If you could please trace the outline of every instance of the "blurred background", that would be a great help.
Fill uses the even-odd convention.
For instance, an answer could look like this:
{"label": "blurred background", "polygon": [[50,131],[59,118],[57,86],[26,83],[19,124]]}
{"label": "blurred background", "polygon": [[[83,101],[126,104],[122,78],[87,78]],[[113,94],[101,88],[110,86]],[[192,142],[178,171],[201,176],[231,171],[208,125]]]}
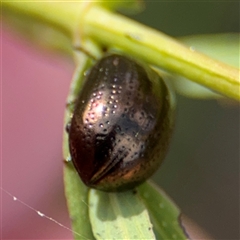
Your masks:
{"label": "blurred background", "polygon": [[[62,175],[63,166],[61,144],[62,146],[63,116],[68,89],[74,69],[73,60],[37,47],[28,40],[19,35],[5,22],[3,26],[2,37],[2,142],[2,187],[21,200],[65,225],[70,226],[64,194]],[[216,239],[239,239],[239,119],[239,104],[228,104],[224,101],[191,99],[177,95],[177,113],[176,126],[170,150],[165,162],[153,178],[171,197],[184,213],[195,221]],[[130,17],[175,37],[199,34],[207,34],[229,32],[239,32],[239,2],[146,2],[146,8],[143,13]],[[69,231],[41,217],[22,204],[13,200],[9,195],[2,191],[2,239],[71,239],[73,235]]]}

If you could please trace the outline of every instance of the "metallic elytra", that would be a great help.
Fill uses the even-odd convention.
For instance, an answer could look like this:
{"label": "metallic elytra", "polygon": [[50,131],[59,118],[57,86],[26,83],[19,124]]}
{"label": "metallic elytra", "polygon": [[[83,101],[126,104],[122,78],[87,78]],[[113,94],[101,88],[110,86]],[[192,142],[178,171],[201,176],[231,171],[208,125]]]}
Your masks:
{"label": "metallic elytra", "polygon": [[82,89],[76,100],[76,104],[69,128],[69,145],[71,157],[74,165],[83,182],[90,187],[105,191],[122,191],[134,188],[146,180],[158,169],[166,154],[172,130],[174,105],[171,93],[162,78],[154,71],[149,67],[135,61],[130,58],[116,54],[112,54],[104,57],[97,62],[92,68],[86,78]]}

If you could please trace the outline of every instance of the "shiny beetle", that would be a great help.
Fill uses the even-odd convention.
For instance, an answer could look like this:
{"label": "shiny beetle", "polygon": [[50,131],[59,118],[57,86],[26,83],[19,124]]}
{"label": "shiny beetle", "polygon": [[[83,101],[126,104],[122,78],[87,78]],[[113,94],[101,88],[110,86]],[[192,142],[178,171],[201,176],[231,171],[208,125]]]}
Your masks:
{"label": "shiny beetle", "polygon": [[87,186],[104,191],[122,191],[134,188],[150,177],[158,168],[166,154],[172,130],[174,106],[172,95],[162,78],[153,70],[149,67],[135,61],[130,58],[117,54],[112,54],[104,57],[98,61],[92,68],[86,78],[82,89],[76,100],[75,108],[69,129],[69,147],[72,160],[75,167],[82,180]]}

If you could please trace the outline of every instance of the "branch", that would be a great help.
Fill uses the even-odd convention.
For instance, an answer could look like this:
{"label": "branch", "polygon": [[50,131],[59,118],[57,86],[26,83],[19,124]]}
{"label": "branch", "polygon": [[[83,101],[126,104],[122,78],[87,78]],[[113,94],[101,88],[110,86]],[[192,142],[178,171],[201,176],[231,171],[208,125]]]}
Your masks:
{"label": "branch", "polygon": [[30,18],[34,18],[62,31],[71,35],[71,41],[78,37],[90,38],[103,45],[117,49],[121,49],[121,51],[141,59],[151,64],[185,77],[193,81],[231,98],[240,100],[240,70],[196,52],[170,37],[160,32],[138,23],[134,21],[105,9],[98,4],[91,2],[84,3],[78,2],[79,3],[33,2],[3,2],[3,7],[9,10]]}

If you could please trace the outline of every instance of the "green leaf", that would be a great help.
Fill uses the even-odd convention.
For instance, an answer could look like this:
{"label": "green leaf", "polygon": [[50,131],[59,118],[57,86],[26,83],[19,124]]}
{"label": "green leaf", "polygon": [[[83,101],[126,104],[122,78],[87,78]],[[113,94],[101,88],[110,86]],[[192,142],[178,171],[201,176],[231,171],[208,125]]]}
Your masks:
{"label": "green leaf", "polygon": [[65,112],[64,126],[63,141],[63,156],[66,163],[64,167],[64,176],[65,194],[67,199],[67,203],[70,217],[72,221],[72,226],[74,237],[74,239],[82,239],[80,240],[89,239],[94,239],[91,228],[88,215],[88,207],[87,203],[88,199],[88,188],[83,184],[78,175],[71,162],[69,162],[69,157],[70,155],[68,145],[68,135],[65,130],[65,126],[67,125],[70,120],[72,113],[72,104],[74,101],[76,96],[80,90],[84,75],[84,71],[89,67],[89,60],[87,56],[79,52],[78,60],[82,63],[77,66],[71,85],[67,102],[68,106]]}
{"label": "green leaf", "polygon": [[88,188],[83,184],[78,175],[72,164],[68,163],[64,168],[64,178],[65,190],[65,194],[67,197],[68,208],[70,217],[72,221],[72,226],[74,237],[74,239],[82,239],[80,240],[89,239],[94,239],[92,232],[91,225],[89,220],[88,211]]}
{"label": "green leaf", "polygon": [[152,225],[149,218],[147,210],[137,194],[133,191],[124,192],[120,193],[107,193],[91,189],[89,195],[89,202],[90,210],[89,208],[90,218],[94,235],[96,239],[155,239],[155,237],[152,229]]}
{"label": "green leaf", "polygon": [[232,66],[238,67],[239,69],[239,60],[240,38],[240,34],[238,33],[225,33],[221,34],[217,34],[199,35],[189,36],[180,38],[181,41],[190,46],[192,50],[200,51],[208,56],[226,63]]}
{"label": "green leaf", "polygon": [[[228,64],[235,67],[239,67],[239,55],[240,43],[239,39],[240,35],[237,33],[228,33],[224,34],[202,35],[184,37],[180,39],[192,49],[192,51],[199,51],[213,58]],[[175,76],[171,79],[176,90],[180,94],[188,97],[197,98],[207,99],[212,98],[222,98],[223,96],[213,92],[209,89],[180,76]]]}
{"label": "green leaf", "polygon": [[[76,97],[81,89],[82,84],[84,79],[85,73],[89,68],[92,64],[92,60],[84,52],[76,51],[77,68],[76,68],[71,84],[67,100],[67,106],[65,112],[64,124],[63,139],[63,156],[65,161],[64,172],[64,177],[65,193],[70,217],[72,221],[72,226],[74,237],[74,239],[82,239],[80,240],[89,239],[91,240],[95,238],[92,233],[92,229],[91,225],[89,221],[88,204],[88,189],[82,182],[80,178],[72,164],[69,160],[70,156],[68,144],[68,135],[65,128],[70,121],[73,111],[73,107]],[[84,47],[93,49],[93,52],[97,54],[98,50],[97,46],[89,41],[84,43]]]}
{"label": "green leaf", "polygon": [[186,240],[187,237],[180,223],[180,211],[177,207],[167,195],[161,189],[157,187],[151,182],[148,182],[141,185],[138,189],[139,194],[144,202],[145,206],[146,206],[149,212],[151,221],[152,221],[154,228],[153,228],[157,239],[167,239]]}

